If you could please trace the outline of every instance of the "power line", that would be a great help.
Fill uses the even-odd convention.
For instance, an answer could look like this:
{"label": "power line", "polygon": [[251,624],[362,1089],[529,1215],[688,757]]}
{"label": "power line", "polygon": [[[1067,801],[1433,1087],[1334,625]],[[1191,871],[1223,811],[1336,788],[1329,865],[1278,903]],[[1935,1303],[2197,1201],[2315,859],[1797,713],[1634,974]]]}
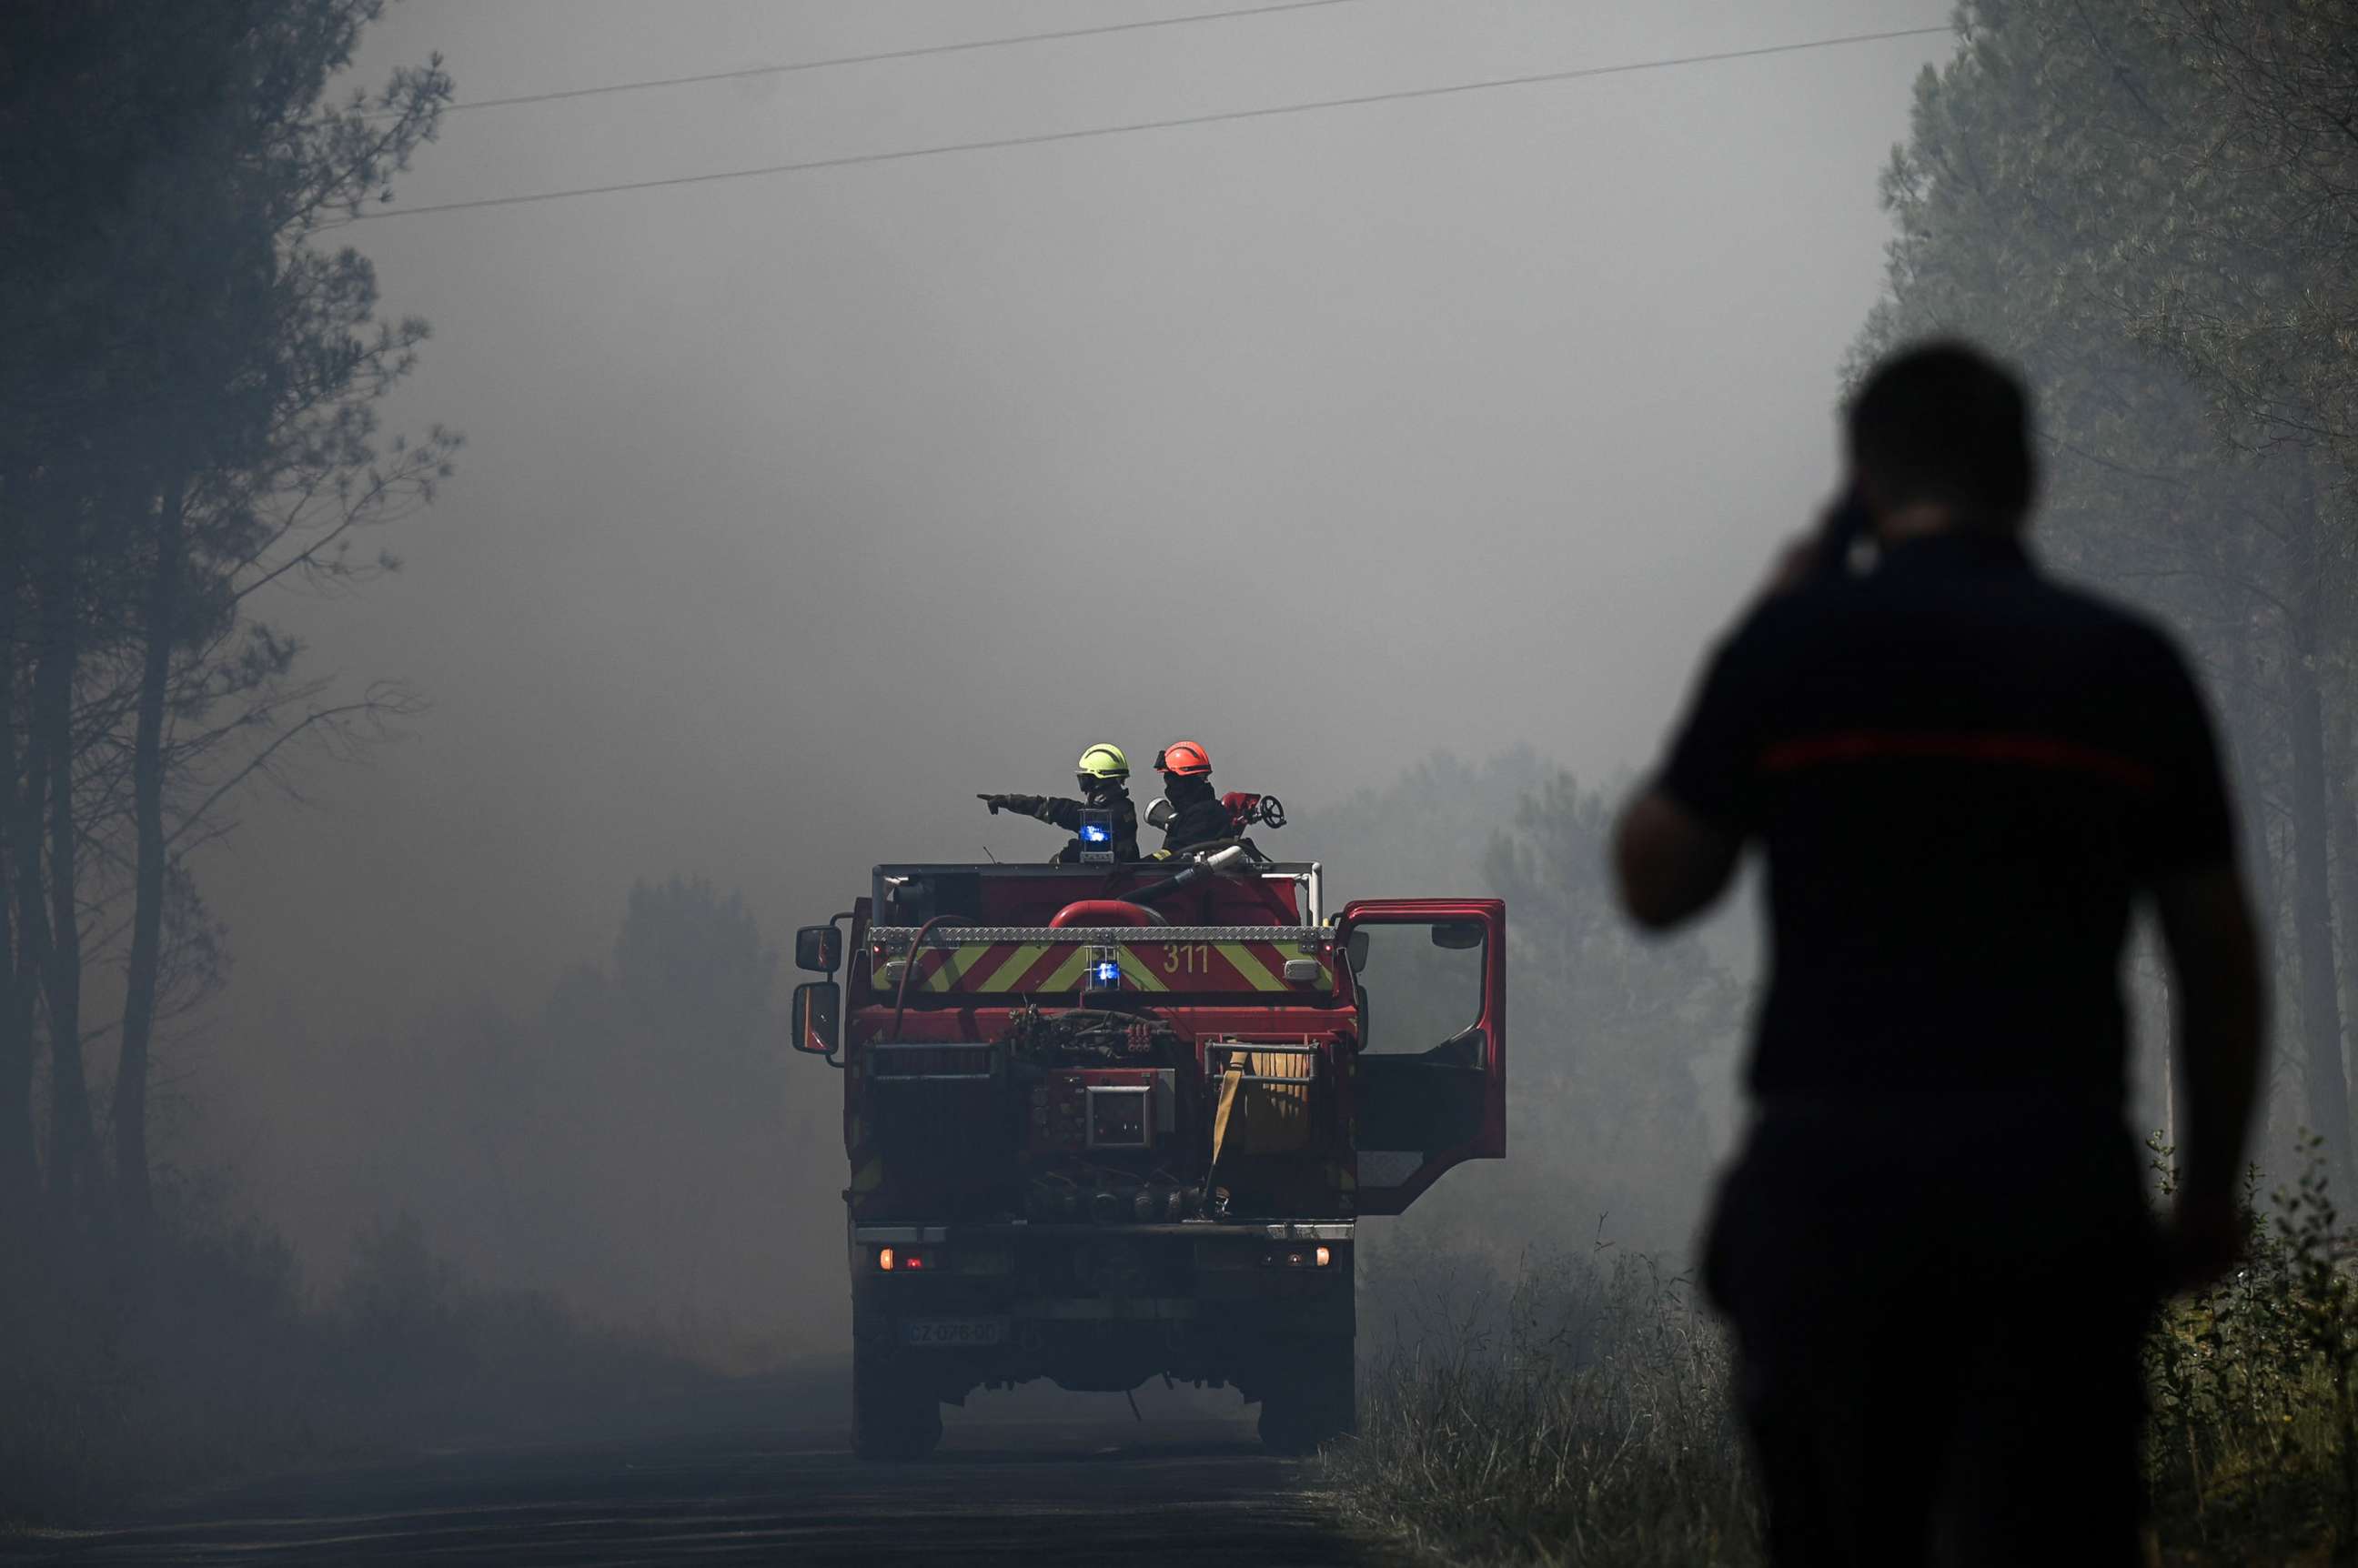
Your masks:
{"label": "power line", "polygon": [[1287,0],[1278,3],[1068,29],[1040,32],[808,60],[461,102],[446,106],[445,113],[536,103],[614,93],[794,73],[1109,35],[1360,3],[1357,0]]}
{"label": "power line", "polygon": [[1780,45],[1570,70],[1077,129],[852,155],[752,168],[361,212],[348,222],[513,205],[909,160],[961,152],[1000,150],[1152,131],[1195,127],[1465,93],[1747,59],[1953,32],[1947,25],[1853,35]]}

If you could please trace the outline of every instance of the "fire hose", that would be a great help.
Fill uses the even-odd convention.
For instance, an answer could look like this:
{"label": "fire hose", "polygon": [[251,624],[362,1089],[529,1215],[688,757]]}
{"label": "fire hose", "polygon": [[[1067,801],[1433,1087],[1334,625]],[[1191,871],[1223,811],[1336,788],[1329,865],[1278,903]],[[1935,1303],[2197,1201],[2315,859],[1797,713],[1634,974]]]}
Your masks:
{"label": "fire hose", "polygon": [[1207,856],[1172,876],[1130,891],[1127,896],[1130,902],[1142,904],[1147,900],[1163,895],[1216,872],[1224,871],[1249,859],[1248,851],[1240,845],[1230,845]]}
{"label": "fire hose", "polygon": [[1168,920],[1158,912],[1130,901],[1109,899],[1079,900],[1066,904],[1048,922],[1051,929],[1076,927],[1121,925],[1141,926],[1169,924]]}
{"label": "fire hose", "polygon": [[925,937],[936,927],[946,925],[972,925],[971,921],[960,916],[945,914],[930,917],[921,924],[912,939],[908,955],[896,992],[896,1002],[890,1039],[897,1044],[900,1040],[908,991]]}

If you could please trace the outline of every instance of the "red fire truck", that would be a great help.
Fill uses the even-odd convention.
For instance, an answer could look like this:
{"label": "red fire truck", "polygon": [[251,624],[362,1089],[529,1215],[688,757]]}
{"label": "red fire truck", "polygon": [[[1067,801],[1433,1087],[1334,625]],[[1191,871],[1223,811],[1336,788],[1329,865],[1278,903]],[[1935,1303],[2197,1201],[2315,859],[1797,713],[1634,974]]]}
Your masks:
{"label": "red fire truck", "polygon": [[1363,1217],[1398,1214],[1454,1164],[1505,1155],[1505,936],[1503,903],[1473,897],[1361,901],[1326,911],[1316,863],[1269,861],[1234,841],[1168,860],[1060,865],[882,864],[850,911],[797,933],[797,964],[823,977],[795,990],[792,1043],[841,1070],[854,1347],[853,1433],[863,1458],[914,1459],[938,1442],[942,1402],[1043,1377],[1070,1390],[1127,1391],[1153,1377],[1241,1390],[1271,1449],[1299,1452],[1353,1426],[1354,1241]]}

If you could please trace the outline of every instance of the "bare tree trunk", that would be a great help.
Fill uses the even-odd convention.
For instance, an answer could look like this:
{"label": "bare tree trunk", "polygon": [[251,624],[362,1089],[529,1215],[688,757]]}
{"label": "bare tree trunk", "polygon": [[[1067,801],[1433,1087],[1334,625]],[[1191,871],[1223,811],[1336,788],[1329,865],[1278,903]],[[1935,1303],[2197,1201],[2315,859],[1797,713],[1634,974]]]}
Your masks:
{"label": "bare tree trunk", "polygon": [[2353,632],[2358,632],[2358,616],[2353,616],[2352,591],[2358,580],[2336,550],[2331,568],[2320,559],[2316,575],[2330,579],[2319,592],[2329,612],[2321,617],[2317,634],[2320,648],[2331,649],[2333,658],[2319,660],[2326,718],[2324,784],[2333,840],[2332,876],[2341,986],[2340,1000],[2345,1022],[2358,1022],[2358,720],[2353,720],[2353,702],[2358,702],[2358,671],[2353,668]]}
{"label": "bare tree trunk", "polygon": [[[2261,669],[2250,614],[2256,605],[2247,605],[2243,626],[2228,643],[2222,724],[2228,749],[2226,761],[2235,796],[2242,854],[2261,926],[2273,932],[2283,910],[2282,881],[2261,757],[2282,755],[2284,733],[2270,721],[2275,707],[2264,693],[2265,672]],[[2291,1055],[2273,1054],[2274,1066],[2265,1089],[2254,1143],[2263,1164],[2291,1148],[2290,1129],[2311,1120],[2305,1103],[2305,1085],[2299,1097],[2286,1090]],[[2288,957],[2282,943],[2267,943],[2271,967],[2262,981],[2273,993]]]}
{"label": "bare tree trunk", "polygon": [[[6,1021],[12,1028],[21,1024],[27,1073],[34,1055],[36,1011],[48,964],[48,923],[41,872],[41,845],[47,769],[37,736],[9,776],[5,807],[16,943],[11,978],[14,1005]],[[49,1151],[54,1166],[55,1145]]]}
{"label": "bare tree trunk", "polygon": [[146,1118],[150,1047],[157,1004],[168,857],[163,815],[163,743],[167,693],[178,626],[178,594],[182,573],[184,485],[177,481],[165,492],[156,522],[156,550],[146,608],[141,682],[136,709],[133,772],[136,849],[133,924],[118,1068],[114,1087],[113,1115],[117,1194],[126,1228],[142,1230],[153,1214]]}
{"label": "bare tree trunk", "polygon": [[[0,583],[0,1225],[10,1225],[30,1213],[40,1183],[33,1133],[32,1080],[34,1061],[33,976],[9,900],[22,841],[14,830],[19,784],[16,738],[18,643],[16,616],[19,586],[12,571]],[[21,561],[22,530],[17,506],[0,509],[0,560]]]}
{"label": "bare tree trunk", "polygon": [[2175,1151],[2179,1147],[2177,1109],[2180,1101],[2183,1044],[2175,1000],[2175,979],[2164,961],[2158,988],[2162,1027],[2166,1034],[2162,1077],[2163,1142]]}
{"label": "bare tree trunk", "polygon": [[66,1213],[98,1202],[95,1143],[80,1033],[81,966],[76,875],[78,853],[73,810],[72,690],[78,648],[73,556],[76,528],[71,518],[50,518],[40,584],[40,636],[32,701],[33,740],[47,794],[46,961],[43,988],[51,1059],[50,1193],[54,1205]]}
{"label": "bare tree trunk", "polygon": [[[5,891],[0,891],[0,1234],[5,1234],[31,1211],[39,1183],[32,1121],[33,1035],[29,994],[18,982],[16,930]],[[0,741],[0,777],[9,778],[13,794],[14,745]],[[0,852],[0,890],[5,890],[5,852]],[[0,712],[0,731],[5,729],[7,715]]]}
{"label": "bare tree trunk", "polygon": [[[2292,775],[2292,912],[2299,964],[2300,1011],[2310,1111],[2316,1131],[2326,1139],[2329,1171],[2340,1192],[2350,1192],[2352,1128],[2342,1046],[2341,1011],[2329,875],[2330,838],[2317,635],[2322,617],[2321,579],[2315,569],[2301,569],[2295,586],[2285,668],[2286,708]],[[2314,514],[2304,521],[2314,530]]]}
{"label": "bare tree trunk", "polygon": [[2358,954],[2350,950],[2354,938],[2358,940],[2358,798],[2350,786],[2353,759],[2352,727],[2346,710],[2348,697],[2333,705],[2336,710],[2328,737],[2333,743],[2328,753],[2331,764],[2324,780],[2333,835],[2333,881],[2342,987],[2340,998],[2345,1019],[2358,1016]]}

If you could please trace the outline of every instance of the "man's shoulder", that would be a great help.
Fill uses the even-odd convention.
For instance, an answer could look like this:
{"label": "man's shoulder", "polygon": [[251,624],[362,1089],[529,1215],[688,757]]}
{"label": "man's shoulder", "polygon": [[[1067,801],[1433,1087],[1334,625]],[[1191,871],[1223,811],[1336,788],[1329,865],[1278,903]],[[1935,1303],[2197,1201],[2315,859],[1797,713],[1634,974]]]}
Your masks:
{"label": "man's shoulder", "polygon": [[1755,603],[1724,635],[1719,648],[1725,657],[1747,663],[1774,656],[1843,627],[1865,602],[1860,579],[1831,577],[1814,579],[1768,595]]}
{"label": "man's shoulder", "polygon": [[2184,671],[2187,662],[2176,635],[2150,612],[2085,584],[2061,579],[2042,572],[2034,576],[2035,591],[2051,614],[2133,665],[2150,670],[2172,673]]}
{"label": "man's shoulder", "polygon": [[2103,692],[2140,709],[2150,697],[2185,690],[2197,683],[2176,637],[2148,612],[2078,584],[2033,571],[1983,579],[1984,588],[1956,592],[1957,581],[1878,582],[1874,575],[1816,579],[1761,600],[1725,634],[1711,661],[1714,681],[1738,683],[1747,689],[1789,689],[1827,671],[1889,670],[1893,677],[1945,650],[1982,649],[1993,679],[2012,669],[2020,677],[2042,682],[2062,668],[2072,671],[2072,686],[2101,701]]}
{"label": "man's shoulder", "polygon": [[[2019,626],[2028,617],[2093,637],[2112,639],[2128,650],[2177,658],[2177,638],[2148,612],[2088,586],[2035,569],[1978,579],[1917,579],[1950,604],[1957,582],[1977,580],[1987,587],[1967,596],[1985,604],[1993,622]],[[1730,640],[1754,644],[1777,644],[1827,633],[1847,633],[1865,622],[1888,620],[1896,606],[1891,588],[1871,572],[1865,576],[1821,578],[1762,600],[1732,632]],[[1898,590],[1903,600],[1922,590],[1914,583]]]}

